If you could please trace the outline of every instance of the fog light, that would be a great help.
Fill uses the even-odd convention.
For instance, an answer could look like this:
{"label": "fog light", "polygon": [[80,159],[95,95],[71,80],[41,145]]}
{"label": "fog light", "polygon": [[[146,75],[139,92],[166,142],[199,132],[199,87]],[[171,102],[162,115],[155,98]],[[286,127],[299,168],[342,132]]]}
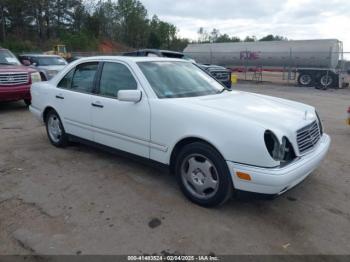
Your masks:
{"label": "fog light", "polygon": [[243,180],[251,181],[251,176],[249,174],[241,172],[236,172],[237,177],[238,177]]}

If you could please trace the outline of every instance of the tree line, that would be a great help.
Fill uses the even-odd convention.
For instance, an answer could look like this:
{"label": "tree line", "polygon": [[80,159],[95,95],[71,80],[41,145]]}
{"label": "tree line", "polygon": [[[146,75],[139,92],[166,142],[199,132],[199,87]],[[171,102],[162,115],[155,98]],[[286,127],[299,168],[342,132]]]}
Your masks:
{"label": "tree line", "polygon": [[[93,1],[73,0],[0,0],[0,46],[7,47],[15,52],[30,51],[42,51],[49,50],[56,44],[66,44],[70,51],[97,51],[99,44],[102,40],[110,40],[131,48],[158,48],[182,51],[190,41],[187,39],[178,37],[178,30],[175,25],[161,20],[155,15],[150,18],[144,5],[138,0],[99,0]],[[198,32],[199,36],[198,41],[191,41],[200,43],[213,42],[224,42],[257,41],[256,37],[247,37],[243,39],[225,34],[221,34],[216,28],[209,33],[201,27]],[[276,40],[285,40],[284,37],[269,35],[259,41]]]}
{"label": "tree line", "polygon": [[0,45],[19,51],[27,49],[46,49],[55,44],[62,43],[67,45],[69,49],[79,51],[87,51],[96,50],[100,40],[106,39],[118,42],[133,48],[149,47],[181,50],[187,45],[188,40],[177,37],[177,29],[173,24],[160,20],[156,15],[149,19],[146,7],[138,0],[121,0],[115,1],[109,0],[105,1],[61,0],[1,0],[0,5]]}
{"label": "tree line", "polygon": [[227,34],[221,34],[219,30],[215,28],[210,31],[210,33],[202,27],[200,27],[198,31],[198,43],[216,43],[237,42],[245,42],[266,41],[283,41],[288,40],[287,38],[282,36],[269,34],[259,39],[255,36],[246,36],[246,37],[242,39],[236,36],[230,36]]}

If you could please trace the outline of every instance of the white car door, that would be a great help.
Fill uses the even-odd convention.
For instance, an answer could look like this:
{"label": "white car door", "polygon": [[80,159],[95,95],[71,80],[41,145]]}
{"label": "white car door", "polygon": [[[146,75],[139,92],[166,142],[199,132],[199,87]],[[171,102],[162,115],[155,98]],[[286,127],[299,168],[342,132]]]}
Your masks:
{"label": "white car door", "polygon": [[94,83],[98,68],[98,62],[86,62],[79,65],[66,74],[58,84],[54,93],[57,107],[56,109],[63,123],[66,133],[85,139],[93,141],[93,133],[91,125],[91,114],[92,94],[94,86]]}
{"label": "white car door", "polygon": [[[134,76],[129,67],[125,64],[117,62],[105,62],[101,68],[100,77],[98,81],[98,90],[96,95],[93,95],[92,119],[92,124],[94,128],[94,132],[95,142],[124,151],[141,156],[149,158],[150,124],[150,109],[148,101],[140,84]],[[132,102],[119,101],[117,95],[119,90],[136,90],[137,88],[143,92],[141,100],[138,103]]]}

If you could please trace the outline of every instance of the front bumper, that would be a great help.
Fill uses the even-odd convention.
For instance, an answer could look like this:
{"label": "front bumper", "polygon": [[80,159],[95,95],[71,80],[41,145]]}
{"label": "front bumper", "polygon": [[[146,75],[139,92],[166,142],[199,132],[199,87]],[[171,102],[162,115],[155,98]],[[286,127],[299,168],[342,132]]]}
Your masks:
{"label": "front bumper", "polygon": [[[315,170],[326,155],[330,146],[331,140],[327,134],[324,134],[316,148],[311,152],[304,156],[303,156],[292,163],[284,167],[272,168],[263,168],[240,164],[228,161],[227,163],[231,173],[233,182],[235,189],[252,192],[266,194],[281,194],[295,186],[304,180],[311,172]],[[240,179],[236,174],[236,172],[242,172],[250,175],[251,179],[250,181]]]}
{"label": "front bumper", "polygon": [[30,92],[30,85],[23,85],[21,86],[5,86],[7,87],[1,86],[0,89],[0,101],[16,101],[24,99],[31,99]]}

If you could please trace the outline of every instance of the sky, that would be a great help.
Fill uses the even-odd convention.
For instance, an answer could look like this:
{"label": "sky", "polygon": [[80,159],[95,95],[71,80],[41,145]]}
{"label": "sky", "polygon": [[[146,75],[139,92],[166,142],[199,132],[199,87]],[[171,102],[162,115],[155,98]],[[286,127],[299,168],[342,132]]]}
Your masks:
{"label": "sky", "polygon": [[149,16],[156,14],[161,19],[176,25],[179,30],[178,35],[184,37],[195,40],[198,39],[198,29],[203,26],[208,32],[215,28],[219,29],[220,33],[243,38],[254,35],[259,38],[269,34],[280,35],[294,40],[305,39],[320,39],[335,38],[343,41],[344,47],[344,51],[350,52],[350,0],[141,0],[147,9]]}

